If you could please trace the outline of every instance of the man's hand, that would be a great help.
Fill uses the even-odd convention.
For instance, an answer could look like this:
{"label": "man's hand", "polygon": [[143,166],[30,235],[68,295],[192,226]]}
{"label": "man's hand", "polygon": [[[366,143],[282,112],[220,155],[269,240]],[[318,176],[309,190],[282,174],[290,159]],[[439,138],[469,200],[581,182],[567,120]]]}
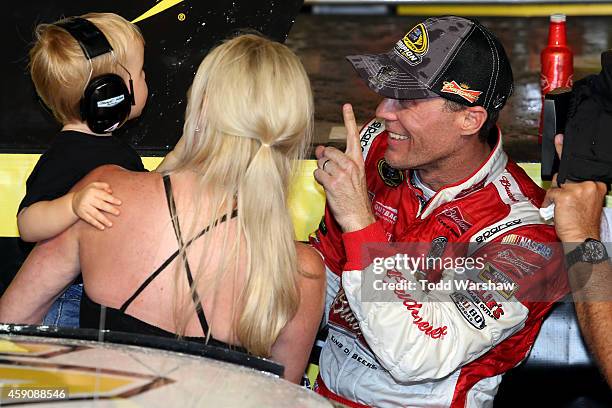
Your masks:
{"label": "man's hand", "polygon": [[558,188],[554,187],[548,190],[542,206],[555,203],[555,228],[558,236],[562,242],[571,243],[580,243],[589,238],[599,239],[602,207],[607,190],[607,186],[600,182],[587,181],[578,183],[564,183]]}
{"label": "man's hand", "polygon": [[328,205],[338,223],[345,233],[362,229],[375,222],[368,196],[363,156],[360,144],[359,134],[351,104],[344,104],[343,109],[343,116],[347,134],[347,141],[345,154],[332,147],[318,146],[315,153],[318,160],[318,167],[314,172],[314,178],[325,188]]}
{"label": "man's hand", "polygon": [[[568,243],[579,243],[588,238],[600,239],[600,226],[603,201],[607,192],[607,187],[604,183],[591,181],[576,183],[569,181],[558,187],[552,187],[548,190],[542,206],[544,207],[554,203],[555,207],[554,214],[556,232],[561,241]],[[558,156],[562,156],[563,134],[555,135],[555,146]],[[552,185],[557,185],[556,174],[553,178]]]}
{"label": "man's hand", "polygon": [[107,227],[112,227],[112,222],[102,213],[104,212],[118,216],[120,213],[119,209],[113,207],[121,204],[120,200],[112,196],[112,191],[109,184],[101,182],[93,182],[74,194],[72,198],[72,210],[77,216],[98,229],[103,230]]}

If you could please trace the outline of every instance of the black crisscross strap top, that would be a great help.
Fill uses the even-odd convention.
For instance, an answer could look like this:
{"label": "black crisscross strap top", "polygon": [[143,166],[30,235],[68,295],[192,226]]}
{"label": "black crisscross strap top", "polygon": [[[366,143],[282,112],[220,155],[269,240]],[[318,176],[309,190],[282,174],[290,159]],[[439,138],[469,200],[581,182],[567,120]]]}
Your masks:
{"label": "black crisscross strap top", "polygon": [[[176,337],[176,334],[152,325],[127,314],[126,310],[145,288],[180,254],[184,265],[186,274],[190,287],[193,287],[193,276],[187,258],[186,249],[195,241],[217,225],[227,220],[227,215],[223,216],[206,227],[191,239],[185,243],[183,239],[176,211],[176,207],[172,191],[172,187],[169,175],[164,175],[163,179],[167,202],[175,234],[179,248],[162,263],[136,290],[123,304],[119,309],[106,307],[106,316],[104,328],[109,330],[136,333],[166,337]],[[84,289],[80,307],[80,327],[85,328],[99,329],[100,325],[101,305],[91,300]],[[192,298],[203,333],[207,334],[209,329],[197,289],[192,292]],[[246,352],[244,348],[222,342],[211,337],[208,343],[214,345]],[[187,340],[202,342],[203,337],[183,337]],[[237,217],[237,209],[231,213],[231,218]]]}

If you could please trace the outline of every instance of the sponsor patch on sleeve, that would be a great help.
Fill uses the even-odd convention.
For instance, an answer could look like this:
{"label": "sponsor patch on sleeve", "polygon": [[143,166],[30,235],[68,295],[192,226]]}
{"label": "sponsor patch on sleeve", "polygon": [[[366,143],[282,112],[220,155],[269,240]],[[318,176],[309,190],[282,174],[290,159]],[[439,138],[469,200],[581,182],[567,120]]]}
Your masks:
{"label": "sponsor patch on sleeve", "polygon": [[466,296],[458,292],[453,292],[450,296],[455,305],[465,320],[478,330],[482,330],[486,326],[485,321],[483,314],[475,304]]}
{"label": "sponsor patch on sleeve", "polygon": [[502,244],[519,246],[528,250],[541,256],[547,260],[551,259],[553,251],[550,247],[544,244],[531,239],[521,235],[513,234],[508,234],[502,238]]}
{"label": "sponsor patch on sleeve", "polygon": [[510,299],[516,293],[520,286],[517,284],[509,277],[506,274],[489,263],[487,263],[483,269],[478,275],[481,281],[487,283],[495,283],[498,288],[497,292],[501,295],[506,299]]}
{"label": "sponsor patch on sleeve", "polygon": [[536,270],[540,269],[540,266],[528,262],[521,256],[516,254],[510,247],[497,253],[492,260],[497,265],[505,267],[517,277],[521,278],[534,275]]}

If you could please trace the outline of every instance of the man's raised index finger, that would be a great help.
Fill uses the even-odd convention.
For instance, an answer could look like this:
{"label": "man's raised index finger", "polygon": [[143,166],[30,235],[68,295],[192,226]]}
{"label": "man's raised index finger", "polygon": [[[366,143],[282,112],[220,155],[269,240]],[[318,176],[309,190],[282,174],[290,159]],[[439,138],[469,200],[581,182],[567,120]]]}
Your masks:
{"label": "man's raised index finger", "polygon": [[355,118],[353,110],[351,104],[343,104],[343,117],[345,126],[347,133],[347,138],[346,149],[345,153],[350,157],[354,159],[358,159],[362,160],[362,153],[360,145],[359,131],[357,127]]}

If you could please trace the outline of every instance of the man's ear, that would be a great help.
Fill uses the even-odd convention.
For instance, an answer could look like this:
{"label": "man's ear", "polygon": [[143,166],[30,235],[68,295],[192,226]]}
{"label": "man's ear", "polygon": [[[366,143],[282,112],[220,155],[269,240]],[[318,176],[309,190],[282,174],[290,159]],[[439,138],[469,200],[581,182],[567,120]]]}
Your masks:
{"label": "man's ear", "polygon": [[487,110],[480,106],[473,106],[466,109],[461,112],[463,113],[460,125],[461,133],[463,135],[469,135],[478,133],[487,120],[488,116]]}

